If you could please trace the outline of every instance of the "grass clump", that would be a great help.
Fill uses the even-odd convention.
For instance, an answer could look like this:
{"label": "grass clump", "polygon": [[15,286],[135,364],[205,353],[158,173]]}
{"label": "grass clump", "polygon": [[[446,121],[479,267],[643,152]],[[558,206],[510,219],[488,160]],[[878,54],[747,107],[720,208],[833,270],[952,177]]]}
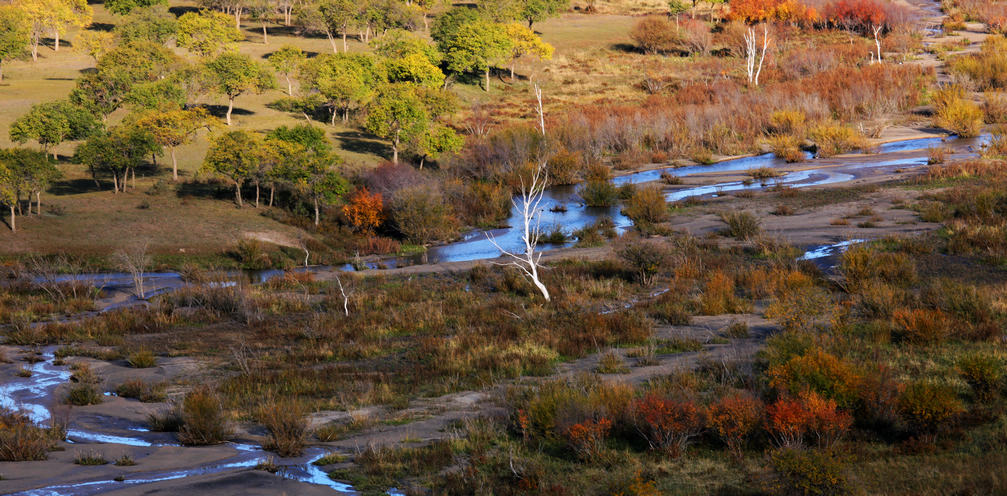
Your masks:
{"label": "grass clump", "polygon": [[269,434],[266,441],[263,445],[264,449],[275,452],[282,457],[291,457],[303,454],[308,434],[308,422],[302,407],[295,401],[278,401],[274,400],[260,407],[257,417],[259,422],[265,426]]}
{"label": "grass clump", "polygon": [[933,97],[935,112],[935,124],[948,130],[963,138],[973,137],[978,135],[981,131],[984,123],[984,117],[982,109],[976,104],[967,98],[965,90],[959,86],[951,86],[938,90]]}
{"label": "grass clump", "polygon": [[748,240],[758,236],[761,232],[761,223],[755,215],[746,211],[734,211],[721,213],[719,218],[728,226],[725,231],[725,235],[741,240]]}
{"label": "grass clump", "polygon": [[126,361],[129,366],[135,368],[148,368],[156,366],[156,356],[149,350],[141,349],[132,353],[127,357]]}
{"label": "grass clump", "polygon": [[608,351],[600,356],[595,372],[602,374],[624,374],[629,372],[629,368],[621,356],[613,351]]}
{"label": "grass clump", "polygon": [[73,462],[78,465],[89,466],[93,466],[104,465],[110,463],[105,458],[103,453],[93,449],[77,451]]}
{"label": "grass clump", "polygon": [[34,424],[27,414],[0,406],[0,461],[9,462],[46,460],[49,449],[52,445],[53,439],[51,432]]}
{"label": "grass clump", "polygon": [[178,437],[181,444],[194,446],[218,444],[227,440],[232,434],[219,397],[212,390],[205,386],[201,386],[189,392],[182,401],[180,411],[181,425],[178,431]]}
{"label": "grass clump", "polygon": [[130,379],[116,387],[116,394],[121,397],[135,399],[145,403],[152,403],[165,401],[167,396],[165,390],[167,386],[163,383],[150,383],[146,382],[141,379]]}

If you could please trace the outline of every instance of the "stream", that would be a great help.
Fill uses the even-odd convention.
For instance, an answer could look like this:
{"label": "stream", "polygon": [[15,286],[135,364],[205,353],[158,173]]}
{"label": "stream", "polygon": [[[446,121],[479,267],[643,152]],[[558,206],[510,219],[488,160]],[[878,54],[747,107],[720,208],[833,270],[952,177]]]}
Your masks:
{"label": "stream", "polygon": [[[308,448],[303,456],[295,458],[281,458],[264,451],[258,446],[240,443],[227,443],[234,451],[233,457],[192,468],[158,471],[129,473],[124,480],[107,479],[56,485],[14,493],[21,496],[88,496],[122,488],[131,485],[138,485],[209,474],[220,473],[254,467],[272,458],[281,469],[276,475],[306,483],[331,487],[335,493],[356,494],[352,487],[329,478],[326,472],[312,463],[329,452],[321,448]],[[52,417],[46,405],[52,403],[56,387],[70,380],[71,373],[66,367],[53,365],[55,347],[50,347],[42,355],[43,360],[30,365],[32,376],[28,378],[17,378],[0,386],[0,406],[23,411],[38,425],[47,425]],[[133,425],[126,428],[139,434],[135,436],[114,435],[71,428],[67,432],[67,442],[73,444],[112,444],[147,447],[170,446],[180,446],[165,434],[151,433],[141,426]],[[398,494],[394,491],[389,491],[390,496]]]}

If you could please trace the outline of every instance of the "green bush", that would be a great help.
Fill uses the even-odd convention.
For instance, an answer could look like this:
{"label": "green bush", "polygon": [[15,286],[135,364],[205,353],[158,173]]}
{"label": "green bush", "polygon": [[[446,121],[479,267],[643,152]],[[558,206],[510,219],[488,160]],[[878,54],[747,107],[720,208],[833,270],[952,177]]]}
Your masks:
{"label": "green bush", "polygon": [[653,225],[667,221],[669,214],[661,187],[655,185],[636,189],[623,208],[623,214],[633,221],[637,228],[643,232],[648,232]]}
{"label": "green bush", "polygon": [[916,381],[909,384],[898,398],[898,407],[900,415],[911,433],[924,436],[935,436],[938,432],[951,428],[957,417],[964,409],[953,389],[948,385],[922,381]]}
{"label": "green bush", "polygon": [[610,207],[616,204],[618,200],[619,194],[618,188],[613,184],[607,180],[589,180],[581,189],[579,193],[587,206],[592,207]]}
{"label": "green bush", "polygon": [[720,214],[720,218],[727,226],[725,234],[740,240],[747,240],[756,237],[761,231],[761,223],[752,213],[745,211],[733,211],[731,212],[725,212]]}
{"label": "green bush", "polygon": [[659,240],[643,240],[628,241],[616,250],[616,254],[630,272],[634,274],[637,281],[644,285],[651,285],[656,277],[661,271],[666,269],[670,259],[668,249]]}
{"label": "green bush", "polygon": [[852,493],[846,474],[846,467],[838,458],[825,451],[797,449],[781,449],[770,453],[770,464],[774,475],[769,489],[770,493],[791,496],[834,496]]}
{"label": "green bush", "polygon": [[978,353],[972,353],[959,359],[957,366],[960,375],[969,385],[978,401],[987,402],[993,400],[999,390],[1004,373],[1003,362],[993,355]]}

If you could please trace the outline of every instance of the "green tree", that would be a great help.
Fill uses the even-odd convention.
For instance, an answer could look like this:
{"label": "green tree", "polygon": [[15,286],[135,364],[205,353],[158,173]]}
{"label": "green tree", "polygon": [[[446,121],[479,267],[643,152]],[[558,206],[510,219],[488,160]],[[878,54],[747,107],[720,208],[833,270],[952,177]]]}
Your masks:
{"label": "green tree", "polygon": [[96,70],[86,73],[78,79],[75,89],[71,91],[70,100],[74,103],[88,109],[93,113],[105,118],[121,106],[135,85],[147,82],[156,82],[173,79],[179,69],[185,67],[185,63],[167,48],[155,42],[138,40],[133,42],[115,47],[99,58]]}
{"label": "green tree", "polygon": [[172,172],[173,180],[178,181],[178,170],[176,154],[177,147],[191,142],[198,132],[203,129],[212,129],[217,121],[202,107],[195,107],[191,109],[154,110],[149,111],[138,118],[134,124],[148,131],[159,146],[167,148],[172,161]]}
{"label": "green tree", "polygon": [[93,135],[77,147],[75,160],[89,167],[93,177],[97,178],[97,171],[106,171],[112,176],[114,194],[120,191],[126,192],[127,179],[132,171],[135,186],[135,169],[143,164],[146,157],[157,152],[160,148],[151,134],[144,129],[137,126],[127,125],[119,125],[110,128],[104,133]]}
{"label": "green tree", "polygon": [[496,22],[504,23],[511,22],[520,18],[524,4],[524,0],[480,0],[478,8],[483,18]]}
{"label": "green tree", "polygon": [[332,144],[327,140],[325,132],[322,128],[316,127],[309,124],[303,124],[290,127],[284,125],[270,131],[267,135],[267,140],[276,140],[294,143],[307,149],[312,150],[318,153],[327,153],[331,152]]}
{"label": "green tree", "polygon": [[329,54],[321,55],[312,59],[303,66],[302,78],[308,86],[320,94],[331,111],[331,123],[334,125],[337,112],[341,111],[343,120],[347,121],[351,110],[367,105],[376,94],[375,89],[388,79],[372,55],[362,54],[344,54]]}
{"label": "green tree", "polygon": [[226,122],[229,127],[232,123],[231,116],[235,99],[243,93],[250,91],[258,94],[275,87],[275,80],[272,73],[267,66],[259,62],[252,60],[249,56],[235,53],[223,53],[216,58],[206,63],[206,67],[214,76],[216,90],[228,98],[228,107],[226,115]]}
{"label": "green tree", "polygon": [[371,44],[377,54],[381,56],[389,81],[394,82],[410,82],[435,87],[443,85],[445,77],[439,66],[442,57],[435,47],[422,38],[410,32],[399,29],[389,30],[383,37],[374,40]]}
{"label": "green tree", "polygon": [[413,139],[412,146],[416,154],[420,156],[420,161],[419,168],[422,169],[427,158],[437,160],[445,154],[456,153],[462,149],[464,145],[464,138],[453,129],[443,125],[432,125]]}
{"label": "green tree", "polygon": [[8,207],[10,215],[9,226],[12,232],[16,232],[16,214],[18,185],[13,172],[4,161],[0,161],[0,203]]}
{"label": "green tree", "polygon": [[247,7],[250,18],[260,23],[263,35],[263,43],[269,45],[268,37],[267,24],[276,16],[275,2],[272,0],[250,0]]}
{"label": "green tree", "polygon": [[95,116],[85,109],[65,100],[33,105],[29,112],[12,122],[9,130],[9,134],[12,141],[21,144],[31,140],[37,141],[43,151],[51,151],[54,158],[58,158],[55,147],[63,142],[84,139],[96,131],[101,127]]}
{"label": "green tree", "polygon": [[3,62],[19,57],[26,52],[30,42],[31,31],[22,11],[12,6],[0,6],[0,81],[3,81]]}
{"label": "green tree", "polygon": [[339,157],[329,152],[297,146],[295,152],[287,156],[279,168],[277,175],[289,184],[293,190],[312,203],[314,211],[314,223],[317,227],[320,222],[321,207],[337,202],[348,189],[348,182],[333,168],[341,162]]}
{"label": "green tree", "polygon": [[235,188],[236,203],[239,207],[243,206],[241,190],[244,185],[259,168],[263,158],[263,138],[258,134],[242,130],[224,132],[214,139],[202,165],[201,172],[224,177],[231,181]]}
{"label": "green tree", "polygon": [[28,202],[28,215],[31,215],[31,198],[34,194],[36,201],[36,214],[41,215],[41,194],[52,182],[61,176],[61,172],[45,153],[22,148],[0,150],[0,167],[6,167],[11,175],[13,189],[15,193],[15,202],[20,213],[21,194],[25,192]]}
{"label": "green tree", "polygon": [[235,27],[228,15],[218,12],[204,10],[197,13],[193,12],[187,12],[178,19],[177,45],[201,56],[211,56],[233,48],[235,42],[243,40],[244,36],[239,29]]}
{"label": "green tree", "polygon": [[399,151],[402,143],[410,141],[424,132],[429,125],[430,120],[426,107],[411,85],[403,83],[385,85],[368,108],[367,116],[364,126],[367,131],[377,136],[390,140],[393,154],[392,161],[398,163]]}
{"label": "green tree", "polygon": [[268,56],[268,62],[278,74],[282,75],[285,79],[287,84],[287,92],[288,96],[293,96],[291,76],[298,72],[307,59],[305,53],[299,48],[290,45],[286,45]]}
{"label": "green tree", "polygon": [[528,29],[532,28],[533,24],[555,16],[564,11],[570,9],[570,0],[522,0],[522,5],[520,17],[528,22]]}
{"label": "green tree", "polygon": [[436,43],[439,49],[442,53],[446,52],[449,46],[450,41],[456,37],[458,30],[461,26],[481,20],[480,11],[466,7],[454,7],[435,19],[434,23],[430,30],[431,37]]}
{"label": "green tree", "polygon": [[268,182],[270,186],[270,196],[269,205],[273,206],[274,194],[277,181],[282,181],[285,173],[284,166],[288,157],[294,157],[303,150],[308,150],[323,155],[331,153],[332,145],[327,139],[324,129],[308,124],[303,124],[290,127],[284,125],[270,131],[266,137],[268,163],[261,167],[256,181]]}
{"label": "green tree", "polygon": [[489,91],[490,85],[490,69],[497,64],[505,59],[511,54],[512,42],[504,25],[487,21],[476,21],[459,26],[453,38],[446,42],[445,59],[449,70],[460,73],[470,71],[483,72],[485,82],[484,90]]}
{"label": "green tree", "polygon": [[178,18],[169,11],[166,4],[158,3],[148,8],[134,10],[113,28],[113,32],[124,45],[140,41],[147,41],[163,45],[178,35]]}
{"label": "green tree", "polygon": [[106,10],[113,13],[124,16],[130,13],[136,9],[145,9],[157,5],[166,5],[168,4],[167,0],[105,0],[104,3]]}
{"label": "green tree", "polygon": [[318,0],[313,4],[315,10],[313,26],[315,26],[326,34],[334,53],[339,53],[335,41],[335,36],[338,32],[342,38],[343,51],[347,53],[347,35],[350,25],[358,20],[361,3],[350,0]]}
{"label": "green tree", "polygon": [[133,85],[122,101],[138,108],[147,110],[158,109],[178,109],[185,106],[188,96],[183,88],[173,79],[163,79],[158,81],[141,83]]}

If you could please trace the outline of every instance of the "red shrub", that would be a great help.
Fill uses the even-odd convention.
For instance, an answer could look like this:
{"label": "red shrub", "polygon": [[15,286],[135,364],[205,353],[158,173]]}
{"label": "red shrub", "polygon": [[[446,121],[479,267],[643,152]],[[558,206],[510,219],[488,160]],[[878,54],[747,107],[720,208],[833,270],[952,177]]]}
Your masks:
{"label": "red shrub", "polygon": [[800,398],[809,414],[808,432],[815,438],[817,445],[828,448],[832,446],[846,435],[852,425],[853,420],[851,415],[838,409],[835,401],[823,398],[815,393],[806,393]]}
{"label": "red shrub", "polygon": [[652,394],[648,395],[634,402],[631,408],[635,426],[648,443],[651,449],[666,451],[671,456],[676,457],[682,453],[693,438],[701,434],[703,423],[703,412],[693,401],[678,401]]}
{"label": "red shrub", "polygon": [[872,26],[883,26],[887,19],[885,7],[879,0],[838,0],[825,6],[823,13],[828,22],[844,29],[858,31],[864,33],[870,33]]}
{"label": "red shrub", "polygon": [[781,399],[767,408],[767,429],[780,447],[795,448],[803,446],[803,441],[811,420],[811,414],[800,400],[794,399]]}
{"label": "red shrub", "polygon": [[725,396],[709,407],[708,412],[708,425],[725,443],[732,454],[739,457],[746,442],[758,428],[762,422],[765,405],[759,400],[749,395],[739,394]]}

